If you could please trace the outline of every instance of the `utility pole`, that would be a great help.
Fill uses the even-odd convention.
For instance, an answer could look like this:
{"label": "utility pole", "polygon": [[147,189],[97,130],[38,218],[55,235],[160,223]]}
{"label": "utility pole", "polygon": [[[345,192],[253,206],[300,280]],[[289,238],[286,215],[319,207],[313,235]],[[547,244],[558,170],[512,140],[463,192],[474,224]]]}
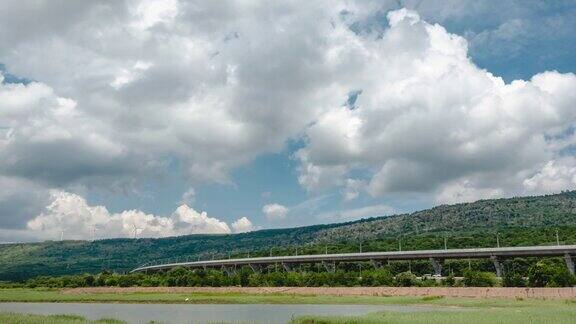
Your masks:
{"label": "utility pole", "polygon": [[328,252],[328,247],[326,244],[325,249],[325,253],[327,256]]}
{"label": "utility pole", "polygon": [[360,253],[362,253],[362,241],[360,241]]}
{"label": "utility pole", "polygon": [[556,241],[558,246],[560,246],[559,233],[557,228],[555,232],[556,234]]}
{"label": "utility pole", "polygon": [[402,251],[401,238],[401,236],[399,236],[398,239],[399,247],[399,251]]}
{"label": "utility pole", "polygon": [[444,236],[444,250],[447,250],[447,238],[448,237]]}
{"label": "utility pole", "polygon": [[500,248],[499,233],[498,231],[496,236],[497,242],[497,247]]}
{"label": "utility pole", "polygon": [[94,241],[95,240],[96,224],[93,224],[92,226],[91,237],[91,241]]}

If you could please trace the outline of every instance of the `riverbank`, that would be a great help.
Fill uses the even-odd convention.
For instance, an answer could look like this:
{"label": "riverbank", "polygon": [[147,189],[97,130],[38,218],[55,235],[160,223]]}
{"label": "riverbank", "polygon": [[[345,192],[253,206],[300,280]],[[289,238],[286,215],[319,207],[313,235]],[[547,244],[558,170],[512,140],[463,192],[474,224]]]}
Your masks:
{"label": "riverbank", "polygon": [[529,306],[519,303],[513,306],[501,307],[475,307],[471,309],[459,309],[451,311],[439,311],[423,313],[381,312],[377,312],[359,316],[301,316],[293,319],[292,324],[378,324],[382,323],[401,324],[459,324],[463,323],[474,324],[485,324],[500,323],[515,324],[538,323],[571,324],[576,317],[576,304],[564,303],[559,303],[546,306],[535,304]]}
{"label": "riverbank", "polygon": [[89,320],[82,316],[62,314],[51,315],[24,314],[9,312],[0,312],[0,323],[11,324],[82,324],[125,324],[125,322],[113,319],[109,319]]}
{"label": "riverbank", "polygon": [[[274,307],[295,307],[295,309],[325,305],[333,309],[342,310],[353,305],[371,305],[377,309],[350,316],[352,312],[339,313],[335,311],[323,312],[311,311],[293,319],[293,323],[301,324],[322,323],[480,323],[538,323],[542,322],[563,323],[571,323],[576,316],[576,299],[540,298],[485,298],[481,295],[474,298],[431,295],[408,296],[372,295],[360,294],[359,291],[367,288],[318,288],[314,290],[306,290],[307,294],[295,288],[249,288],[237,291],[237,287],[215,288],[180,288],[158,287],[156,288],[99,288],[58,290],[60,289],[0,289],[0,301],[16,307],[17,302],[35,303],[35,305],[23,304],[20,309],[12,307],[5,310],[20,313],[30,312],[33,308],[43,302],[62,306],[54,313],[72,313],[82,307],[90,309],[90,315],[96,307],[104,308],[97,318],[108,315],[113,318],[126,319],[116,316],[120,312],[113,307],[145,307],[132,313],[144,316],[146,309],[157,316],[164,307],[182,307],[186,309],[193,307],[232,307],[235,318],[240,314],[262,314],[267,309],[274,309],[270,314],[280,314]],[[92,323],[88,320],[68,321],[59,321],[52,319],[45,321],[35,319],[31,321],[25,320],[2,321],[0,316],[1,323]],[[409,312],[399,310],[403,307],[412,307]],[[175,314],[182,311],[170,310],[169,314]],[[251,307],[256,309],[248,311],[244,307]],[[335,317],[326,317],[326,315],[339,315]],[[213,310],[206,314],[214,314]],[[423,290],[414,289],[419,293]],[[224,313],[221,309],[218,314]]]}
{"label": "riverbank", "polygon": [[[370,323],[482,323],[572,323],[576,315],[576,303],[572,301],[544,300],[534,299],[528,300],[476,299],[466,302],[439,298],[433,299],[420,297],[411,305],[353,305],[247,304],[185,304],[68,303],[0,303],[0,323],[29,324],[88,324],[99,323],[106,324],[129,323],[185,323],[194,318],[195,323],[265,323],[270,324],[355,323],[359,324]],[[468,307],[450,306],[452,304],[463,304]],[[388,299],[394,297],[376,297],[380,299]]]}
{"label": "riverbank", "polygon": [[0,289],[0,302],[44,302],[119,303],[222,304],[363,304],[368,305],[391,304],[436,304],[448,306],[501,306],[512,305],[517,302],[545,304],[556,304],[561,301],[576,306],[573,288],[480,288],[398,288],[384,287],[362,288],[358,287],[342,288],[240,287],[132,287],[130,288],[89,288],[67,289]]}
{"label": "riverbank", "polygon": [[128,287],[124,288],[118,287],[89,287],[85,288],[62,289],[62,294],[80,294],[141,293],[235,293],[254,295],[274,294],[316,295],[321,296],[391,296],[404,297],[408,296],[417,297],[433,297],[437,296],[446,297],[487,298],[510,298],[514,299],[521,298],[560,299],[576,299],[576,287],[564,288],[528,288],[506,287]]}

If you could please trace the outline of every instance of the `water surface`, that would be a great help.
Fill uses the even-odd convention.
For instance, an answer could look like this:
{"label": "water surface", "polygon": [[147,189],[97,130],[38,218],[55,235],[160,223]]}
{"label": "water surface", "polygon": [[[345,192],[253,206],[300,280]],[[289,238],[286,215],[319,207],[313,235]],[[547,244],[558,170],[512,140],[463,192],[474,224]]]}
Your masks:
{"label": "water surface", "polygon": [[435,311],[442,308],[430,306],[382,305],[317,305],[295,304],[285,305],[269,304],[135,304],[91,303],[0,303],[0,311],[48,315],[53,314],[77,314],[93,320],[104,318],[113,318],[125,321],[129,323],[146,323],[153,321],[172,324],[189,323],[264,323],[278,324],[290,322],[291,318],[303,315],[319,315],[334,316],[361,315],[373,312],[389,311],[400,312],[418,312]]}

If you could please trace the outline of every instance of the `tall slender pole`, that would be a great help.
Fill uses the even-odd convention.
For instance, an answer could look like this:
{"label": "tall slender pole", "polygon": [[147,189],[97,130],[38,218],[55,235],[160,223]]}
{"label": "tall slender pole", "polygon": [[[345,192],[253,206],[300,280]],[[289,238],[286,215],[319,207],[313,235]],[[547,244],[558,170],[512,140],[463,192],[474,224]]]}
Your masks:
{"label": "tall slender pole", "polygon": [[399,236],[398,239],[399,247],[399,251],[402,251],[401,238],[401,236]]}
{"label": "tall slender pole", "polygon": [[326,244],[325,249],[325,254],[328,254],[328,248]]}
{"label": "tall slender pole", "polygon": [[498,231],[497,233],[497,238],[496,236],[497,240],[497,247],[500,248],[499,233]]}
{"label": "tall slender pole", "polygon": [[362,253],[362,241],[360,241],[360,253]]}
{"label": "tall slender pole", "polygon": [[559,234],[558,230],[557,228],[555,232],[556,234],[556,241],[558,246],[560,245]]}
{"label": "tall slender pole", "polygon": [[447,238],[445,235],[444,240],[444,250],[447,250]]}

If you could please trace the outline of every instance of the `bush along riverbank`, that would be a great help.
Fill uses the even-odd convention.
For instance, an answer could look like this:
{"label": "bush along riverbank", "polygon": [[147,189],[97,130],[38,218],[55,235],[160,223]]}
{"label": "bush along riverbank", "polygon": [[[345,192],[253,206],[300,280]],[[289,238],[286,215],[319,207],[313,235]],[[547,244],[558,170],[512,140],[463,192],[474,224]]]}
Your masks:
{"label": "bush along riverbank", "polygon": [[502,278],[496,278],[495,273],[465,269],[458,277],[453,272],[441,279],[434,278],[429,275],[419,275],[410,271],[405,271],[393,274],[393,267],[387,266],[377,269],[372,268],[368,265],[349,264],[344,268],[331,272],[312,266],[304,267],[299,271],[285,272],[274,266],[256,274],[248,266],[229,273],[217,270],[191,270],[183,268],[176,268],[167,272],[123,274],[104,272],[94,275],[88,274],[53,277],[44,276],[31,279],[24,282],[1,282],[0,288],[34,288],[38,287],[57,288],[100,287],[195,287],[202,286],[211,287],[232,286],[255,287],[323,287],[328,286],[341,287],[364,286],[431,287],[437,286],[454,287],[491,287],[495,286],[514,287],[570,287],[576,285],[576,277],[568,272],[561,259],[545,259],[537,262],[528,268],[525,274],[508,270]]}

